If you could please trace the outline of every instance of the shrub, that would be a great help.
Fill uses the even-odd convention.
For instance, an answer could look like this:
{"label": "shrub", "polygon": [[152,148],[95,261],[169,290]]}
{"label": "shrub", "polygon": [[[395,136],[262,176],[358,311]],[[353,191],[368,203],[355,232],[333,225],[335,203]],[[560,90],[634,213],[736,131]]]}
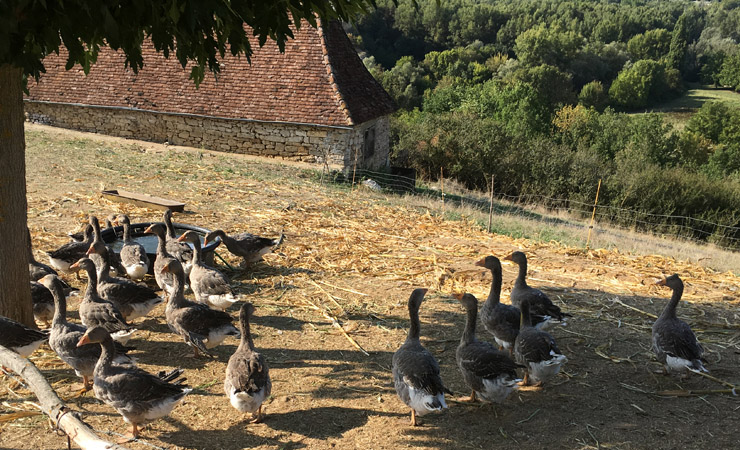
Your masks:
{"label": "shrub", "polygon": [[593,81],[586,84],[582,89],[578,97],[578,103],[588,108],[592,107],[599,111],[603,111],[607,105],[609,99],[608,94],[600,81]]}

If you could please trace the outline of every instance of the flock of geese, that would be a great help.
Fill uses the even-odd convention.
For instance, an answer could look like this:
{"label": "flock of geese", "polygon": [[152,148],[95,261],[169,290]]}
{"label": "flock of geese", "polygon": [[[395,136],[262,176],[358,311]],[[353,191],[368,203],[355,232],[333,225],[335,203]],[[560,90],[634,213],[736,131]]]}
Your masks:
{"label": "flock of geese", "polygon": [[[528,285],[526,280],[527,260],[525,253],[516,251],[503,258],[518,265],[518,275],[510,295],[510,304],[501,303],[502,269],[500,260],[494,256],[487,256],[475,264],[490,269],[493,278],[489,295],[479,312],[478,301],[471,293],[455,294],[467,313],[466,321],[456,353],[456,363],[465,383],[471,391],[470,397],[462,401],[475,402],[477,397],[489,402],[501,403],[521,385],[541,385],[558,374],[567,357],[560,351],[554,338],[544,329],[552,324],[563,323],[570,314],[563,312],[541,291]],[[406,341],[394,354],[392,364],[393,380],[398,397],[411,409],[411,426],[419,425],[417,417],[435,411],[446,410],[445,393],[452,394],[444,385],[437,360],[420,342],[419,308],[428,289],[415,289],[408,300],[410,325]],[[673,290],[672,297],[652,327],[652,348],[659,361],[663,363],[665,372],[684,375],[691,371],[707,371],[702,364],[703,349],[689,325],[677,318],[676,308],[683,292],[683,283],[678,274],[660,280],[657,284],[667,286]],[[496,342],[497,347],[476,337],[476,326],[479,316],[484,327]],[[518,378],[521,370],[524,374],[523,378]]]}
{"label": "flock of geese", "polygon": [[[243,302],[239,315],[240,328],[235,326],[230,315],[224,310],[239,300],[227,277],[216,269],[204,264],[200,236],[192,230],[176,237],[169,209],[164,215],[164,223],[153,223],[144,231],[157,236],[156,257],[152,263],[142,245],[132,238],[130,220],[125,214],[107,218],[111,226],[123,225],[123,246],[117,254],[104,242],[98,218],[91,216],[82,236],[48,253],[50,265],[35,261],[29,239],[28,256],[32,287],[35,319],[51,327],[41,332],[0,316],[0,344],[26,357],[47,340],[52,350],[83,379],[83,392],[92,389],[97,398],[115,409],[132,427],[131,439],[138,438],[140,425],[167,415],[191,390],[186,385],[180,369],[153,375],[138,367],[127,353],[133,349],[126,344],[136,331],[131,322],[147,315],[159,304],[166,301],[165,316],[169,328],[191,348],[195,357],[205,354],[231,336],[239,338],[240,344],[228,360],[223,388],[235,409],[251,415],[252,422],[262,420],[262,403],[271,393],[269,369],[263,356],[256,350],[248,327],[255,308],[248,302]],[[205,243],[221,240],[232,253],[243,258],[246,264],[256,262],[283,242],[283,234],[275,240],[246,233],[230,236],[217,229],[205,236]],[[80,324],[67,321],[67,296],[73,289],[59,277],[57,270],[66,274],[87,273],[87,284],[79,306]],[[151,271],[161,293],[138,281]],[[196,302],[185,298],[186,286],[193,291]],[[129,278],[117,277],[125,273]]]}
{"label": "flock of geese", "polygon": [[[152,264],[144,248],[132,238],[129,218],[124,214],[108,216],[109,226],[123,225],[123,246],[117,254],[103,242],[99,220],[91,215],[83,235],[48,254],[51,266],[35,261],[29,240],[28,254],[35,319],[51,327],[44,331],[34,330],[0,315],[0,344],[26,358],[46,340],[55,353],[83,379],[83,392],[92,389],[97,398],[117,410],[132,427],[131,439],[138,438],[140,425],[167,415],[191,390],[184,383],[181,369],[151,374],[138,367],[127,353],[133,349],[126,345],[134,332],[131,322],[150,313],[159,304],[166,301],[165,316],[168,327],[190,347],[195,357],[205,354],[231,336],[240,338],[240,344],[228,362],[223,386],[232,406],[256,422],[263,419],[262,404],[271,394],[271,383],[267,361],[256,349],[248,327],[255,308],[249,301],[241,304],[238,329],[225,310],[239,300],[225,275],[205,263],[199,234],[189,230],[178,237],[171,221],[171,211],[166,211],[162,223],[153,223],[144,231],[158,237],[156,256]],[[568,316],[541,291],[526,284],[527,257],[517,250],[504,258],[518,265],[519,271],[507,305],[501,302],[502,273],[501,260],[489,255],[475,264],[491,271],[493,278],[489,295],[479,310],[477,298],[471,294],[454,294],[466,311],[467,318],[456,353],[456,362],[470,393],[469,401],[502,402],[521,385],[541,385],[558,374],[567,359],[545,328],[565,321]],[[428,290],[422,288],[413,290],[408,301],[410,325],[405,343],[392,355],[392,377],[399,398],[411,409],[411,425],[419,425],[418,416],[447,408],[445,393],[452,394],[443,382],[437,360],[421,345],[419,309]],[[685,374],[691,371],[706,371],[701,361],[703,350],[690,327],[676,316],[676,308],[683,292],[683,283],[676,274],[657,282],[672,289],[674,295],[652,327],[652,348],[667,372]],[[283,235],[274,240],[245,233],[231,236],[218,229],[205,235],[204,245],[219,240],[232,253],[243,258],[245,264],[255,263],[283,242]],[[87,273],[87,283],[79,309],[80,324],[67,321],[67,296],[74,290],[58,276],[57,270],[66,274]],[[476,338],[478,317],[497,345]],[[151,271],[161,293],[140,282]],[[185,298],[186,288],[192,290],[195,301]]]}

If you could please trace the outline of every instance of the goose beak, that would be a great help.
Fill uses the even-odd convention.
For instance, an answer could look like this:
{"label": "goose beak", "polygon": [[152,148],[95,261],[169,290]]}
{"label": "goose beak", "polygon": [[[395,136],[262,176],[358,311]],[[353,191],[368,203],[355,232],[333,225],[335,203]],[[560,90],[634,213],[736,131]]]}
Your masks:
{"label": "goose beak", "polygon": [[502,259],[508,261],[513,261],[512,255],[510,254],[506,256]]}
{"label": "goose beak", "polygon": [[145,229],[144,232],[145,233],[153,233],[151,224],[150,226]]}
{"label": "goose beak", "polygon": [[475,263],[475,266],[484,267],[485,267],[485,258],[480,260]]}
{"label": "goose beak", "polygon": [[179,237],[178,237],[177,241],[180,242],[186,241],[185,240],[185,234],[184,234]]}
{"label": "goose beak", "polygon": [[76,346],[79,347],[88,344],[90,344],[90,340],[87,334],[85,334],[78,342]]}
{"label": "goose beak", "polygon": [[455,298],[458,300],[460,300],[462,299],[464,294],[462,293],[454,293],[453,296]]}
{"label": "goose beak", "polygon": [[71,270],[78,271],[80,269],[79,262],[74,262],[70,267]]}
{"label": "goose beak", "polygon": [[666,284],[666,278],[664,277],[659,280],[655,282],[655,285],[661,286],[665,286]]}
{"label": "goose beak", "polygon": [[160,269],[160,273],[168,273],[170,272],[169,267],[167,264]]}
{"label": "goose beak", "polygon": [[210,241],[206,238],[204,238],[204,240],[203,245],[206,246],[207,246]]}
{"label": "goose beak", "polygon": [[93,246],[90,246],[86,252],[86,255],[89,255],[93,253],[97,253],[96,252]]}

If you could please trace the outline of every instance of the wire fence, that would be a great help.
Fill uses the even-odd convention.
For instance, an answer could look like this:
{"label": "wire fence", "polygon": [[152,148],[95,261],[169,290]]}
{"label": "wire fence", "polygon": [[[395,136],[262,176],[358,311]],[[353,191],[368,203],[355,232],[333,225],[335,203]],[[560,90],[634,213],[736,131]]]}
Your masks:
{"label": "wire fence", "polygon": [[593,215],[597,223],[605,224],[626,230],[633,230],[705,244],[710,242],[720,248],[732,251],[740,251],[740,226],[717,223],[704,219],[685,216],[654,213],[607,205],[603,205],[561,198],[554,198],[536,194],[513,195],[477,192],[458,188],[448,189],[452,183],[445,179],[431,184],[416,179],[412,171],[405,169],[402,174],[358,169],[347,176],[339,174],[333,179],[337,182],[350,184],[354,186],[363,184],[373,189],[380,189],[390,192],[423,196],[439,199],[441,204],[463,204],[487,214],[490,212],[495,215],[514,215],[545,223],[558,222],[568,226],[568,220],[588,220]]}

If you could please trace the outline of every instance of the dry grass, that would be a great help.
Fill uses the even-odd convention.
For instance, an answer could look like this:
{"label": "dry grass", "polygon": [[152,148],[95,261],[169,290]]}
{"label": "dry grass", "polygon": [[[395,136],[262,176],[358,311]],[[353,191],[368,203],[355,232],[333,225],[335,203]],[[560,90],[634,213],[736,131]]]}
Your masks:
{"label": "dry grass", "polygon": [[[136,220],[158,220],[160,213],[109,202],[97,194],[102,187],[118,187],[186,201],[187,212],[175,220],[207,227],[272,235],[284,229],[287,241],[278,253],[247,271],[228,272],[236,289],[256,305],[255,341],[270,363],[274,385],[264,424],[247,426],[222,393],[223,373],[235,342],[216,348],[216,360],[182,359],[186,347],[167,330],[161,307],[137,325],[143,332],[133,342],[141,365],[150,370],[182,365],[195,392],[165,420],[159,420],[143,433],[145,441],[131,444],[132,449],[169,448],[202,449],[281,448],[565,448],[727,448],[736,444],[735,415],[740,403],[715,381],[696,377],[683,380],[653,374],[658,367],[650,351],[650,326],[670,293],[652,284],[661,274],[679,273],[688,285],[678,314],[692,325],[706,348],[712,376],[736,385],[740,353],[739,278],[685,261],[657,255],[642,256],[613,249],[589,250],[484,232],[477,221],[463,215],[453,222],[431,209],[367,190],[318,184],[318,174],[303,167],[257,162],[251,159],[130,142],[29,126],[28,146],[29,220],[37,255],[64,242],[64,233],[93,213],[103,217],[112,211],[126,212]],[[408,428],[408,409],[397,399],[390,380],[391,355],[405,339],[407,321],[406,299],[414,286],[432,287],[421,312],[423,342],[439,360],[446,384],[461,397],[467,390],[455,366],[454,351],[464,320],[461,307],[449,294],[466,290],[483,299],[487,294],[491,276],[472,264],[484,254],[503,255],[520,248],[530,256],[530,283],[548,292],[556,303],[575,316],[567,326],[552,331],[569,360],[563,374],[542,390],[522,389],[501,406],[452,404],[448,413],[425,417],[425,427]],[[78,380],[46,347],[31,357],[58,391],[98,431],[117,433],[126,429],[118,415],[91,397],[72,398]],[[54,434],[42,417],[14,417],[0,424],[3,446],[21,449],[51,449],[66,446],[65,439]],[[25,402],[34,400],[15,380],[0,380],[0,415],[34,409]],[[504,300],[508,297],[516,268],[504,265]],[[231,263],[238,262],[227,253],[220,254]]]}
{"label": "dry grass", "polygon": [[[617,249],[638,255],[660,255],[690,262],[722,272],[729,271],[740,275],[740,252],[729,251],[712,244],[700,243],[671,236],[659,236],[616,227],[596,221],[591,236],[589,248]],[[563,210],[554,212],[543,207],[529,206],[523,209],[521,205],[497,199],[493,214],[492,231],[515,238],[525,238],[540,242],[549,242],[554,241],[567,246],[585,249],[588,237],[589,221]],[[427,196],[408,195],[403,197],[402,203],[424,209],[441,212],[449,219],[462,219],[475,222],[487,230],[489,216],[487,206],[479,207],[488,204],[489,198],[476,191],[470,191],[454,181],[444,180],[444,187],[447,200],[442,204],[441,195]],[[439,183],[430,183],[430,189],[440,190]],[[449,195],[453,195],[463,200],[449,201]],[[476,203],[466,202],[465,199],[473,199]]]}

